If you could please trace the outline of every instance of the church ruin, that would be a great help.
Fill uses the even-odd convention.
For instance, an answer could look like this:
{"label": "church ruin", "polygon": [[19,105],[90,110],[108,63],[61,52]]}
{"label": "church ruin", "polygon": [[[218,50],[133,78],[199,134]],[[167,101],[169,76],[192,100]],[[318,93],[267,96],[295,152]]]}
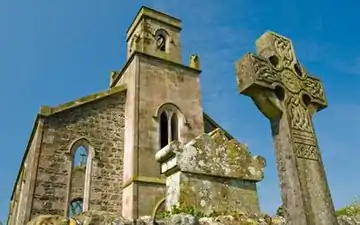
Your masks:
{"label": "church ruin", "polygon": [[[39,215],[48,214],[71,217],[83,211],[94,210],[113,212],[126,218],[136,218],[143,215],[150,215],[158,202],[164,198],[166,192],[165,175],[161,174],[160,164],[155,159],[156,153],[173,141],[184,144],[205,133],[210,132],[221,127],[203,112],[199,80],[200,64],[196,55],[191,56],[189,67],[182,64],[180,38],[181,20],[146,7],[142,7],[127,32],[126,40],[127,46],[127,61],[122,70],[111,73],[109,89],[54,107],[42,106],[37,116],[21,165],[11,198],[10,214],[8,220],[9,225],[22,225]],[[258,205],[256,186],[251,191],[255,197],[254,204]],[[223,131],[227,139],[234,139],[227,132]],[[258,182],[263,178],[256,178]]]}

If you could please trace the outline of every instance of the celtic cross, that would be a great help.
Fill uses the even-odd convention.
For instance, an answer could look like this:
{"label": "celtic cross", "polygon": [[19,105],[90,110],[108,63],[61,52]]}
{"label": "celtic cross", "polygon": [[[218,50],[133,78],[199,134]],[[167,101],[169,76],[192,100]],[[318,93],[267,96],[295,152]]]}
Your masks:
{"label": "celtic cross", "polygon": [[270,120],[275,147],[278,171],[282,193],[282,199],[287,219],[287,225],[333,225],[337,224],[333,205],[312,121],[312,115],[316,112],[327,107],[327,103],[323,87],[319,79],[310,76],[296,58],[293,46],[290,40],[272,32],[266,32],[256,41],[257,55],[248,53],[236,63],[237,82],[240,93],[251,97],[260,111]]}

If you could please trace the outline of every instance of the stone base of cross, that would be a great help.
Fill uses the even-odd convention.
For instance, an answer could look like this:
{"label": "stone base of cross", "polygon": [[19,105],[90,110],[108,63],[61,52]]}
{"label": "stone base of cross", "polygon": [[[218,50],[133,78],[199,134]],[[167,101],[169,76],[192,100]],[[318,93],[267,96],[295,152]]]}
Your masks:
{"label": "stone base of cross", "polygon": [[174,141],[156,153],[156,159],[161,165],[161,172],[167,176],[166,183],[167,188],[166,201],[166,209],[171,210],[173,206],[182,207],[193,207],[196,211],[205,215],[209,215],[212,213],[221,213],[226,215],[233,213],[259,213],[260,210],[258,200],[256,188],[256,183],[263,179],[263,169],[265,166],[265,159],[258,156],[252,157],[246,147],[235,140],[229,140],[219,128],[210,133],[201,135],[182,147],[179,141]]}
{"label": "stone base of cross", "polygon": [[236,63],[237,80],[240,93],[251,97],[260,111],[270,120],[275,147],[278,171],[282,193],[282,197],[287,219],[287,225],[336,225],[337,221],[322,161],[311,118],[314,113],[326,107],[327,103],[322,85],[319,79],[310,76],[296,58],[293,46],[290,40],[272,32],[266,32],[256,41],[257,55],[248,53]]}

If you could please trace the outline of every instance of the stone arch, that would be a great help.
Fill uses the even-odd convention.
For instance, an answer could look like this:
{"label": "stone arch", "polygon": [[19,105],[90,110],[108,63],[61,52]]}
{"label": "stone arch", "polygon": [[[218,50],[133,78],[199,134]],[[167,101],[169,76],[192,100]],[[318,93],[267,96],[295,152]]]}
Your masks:
{"label": "stone arch", "polygon": [[163,111],[169,111],[178,112],[180,116],[185,118],[182,113],[179,107],[173,103],[169,102],[168,102],[166,103],[165,103],[161,105],[157,108],[154,116],[153,116],[155,119],[158,118]]}
{"label": "stone arch", "polygon": [[157,49],[164,52],[168,52],[169,45],[170,41],[170,37],[167,31],[161,28],[157,30],[156,29],[154,36],[155,36],[156,46]]}
{"label": "stone arch", "polygon": [[[186,125],[186,119],[179,108],[179,107],[172,103],[165,103],[158,107],[155,114],[154,118],[157,122],[158,126],[158,149],[160,149],[167,145],[170,142],[174,140],[179,140],[180,142],[182,138],[181,134],[185,123]],[[165,137],[168,140],[164,140]]]}
{"label": "stone arch", "polygon": [[[70,157],[69,162],[69,167],[68,192],[68,198],[65,212],[67,217],[73,212],[70,212],[71,208],[71,204],[81,199],[81,203],[82,211],[86,211],[89,210],[90,193],[92,168],[93,166],[93,161],[95,156],[95,152],[93,147],[88,140],[84,137],[80,137],[71,143],[70,147],[68,148],[68,152]],[[79,156],[83,157],[80,162],[77,162],[77,153],[82,150],[84,154]]]}
{"label": "stone arch", "polygon": [[85,137],[79,137],[71,143],[68,149],[68,153],[71,154],[72,157],[74,153],[74,150],[81,146],[84,146],[89,152],[89,157],[90,155],[93,159],[95,157],[95,153],[94,149],[90,143],[90,141]]}

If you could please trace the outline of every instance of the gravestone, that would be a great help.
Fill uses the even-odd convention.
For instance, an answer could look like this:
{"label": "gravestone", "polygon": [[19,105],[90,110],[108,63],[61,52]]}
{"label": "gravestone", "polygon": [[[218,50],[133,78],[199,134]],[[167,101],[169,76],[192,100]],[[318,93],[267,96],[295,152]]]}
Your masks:
{"label": "gravestone", "polygon": [[171,210],[173,206],[183,207],[187,208],[192,206],[198,212],[208,215],[215,212],[224,214],[237,212],[246,213],[260,213],[256,187],[256,183],[263,179],[263,169],[265,166],[265,159],[259,156],[252,157],[246,146],[234,140],[228,140],[223,131],[217,129],[207,134],[203,134],[199,136],[183,146],[177,141],[173,141],[156,153],[156,159],[161,165],[161,172],[166,175],[166,182],[167,190],[165,204],[167,210]]}
{"label": "gravestone", "polygon": [[287,219],[289,225],[337,225],[334,207],[328,185],[312,121],[313,114],[328,106],[322,85],[319,79],[309,75],[296,58],[293,46],[290,40],[273,32],[266,32],[256,41],[257,55],[248,53],[236,63],[237,82],[240,93],[251,97],[258,108],[270,121],[276,151],[278,172],[282,194],[282,199]]}

